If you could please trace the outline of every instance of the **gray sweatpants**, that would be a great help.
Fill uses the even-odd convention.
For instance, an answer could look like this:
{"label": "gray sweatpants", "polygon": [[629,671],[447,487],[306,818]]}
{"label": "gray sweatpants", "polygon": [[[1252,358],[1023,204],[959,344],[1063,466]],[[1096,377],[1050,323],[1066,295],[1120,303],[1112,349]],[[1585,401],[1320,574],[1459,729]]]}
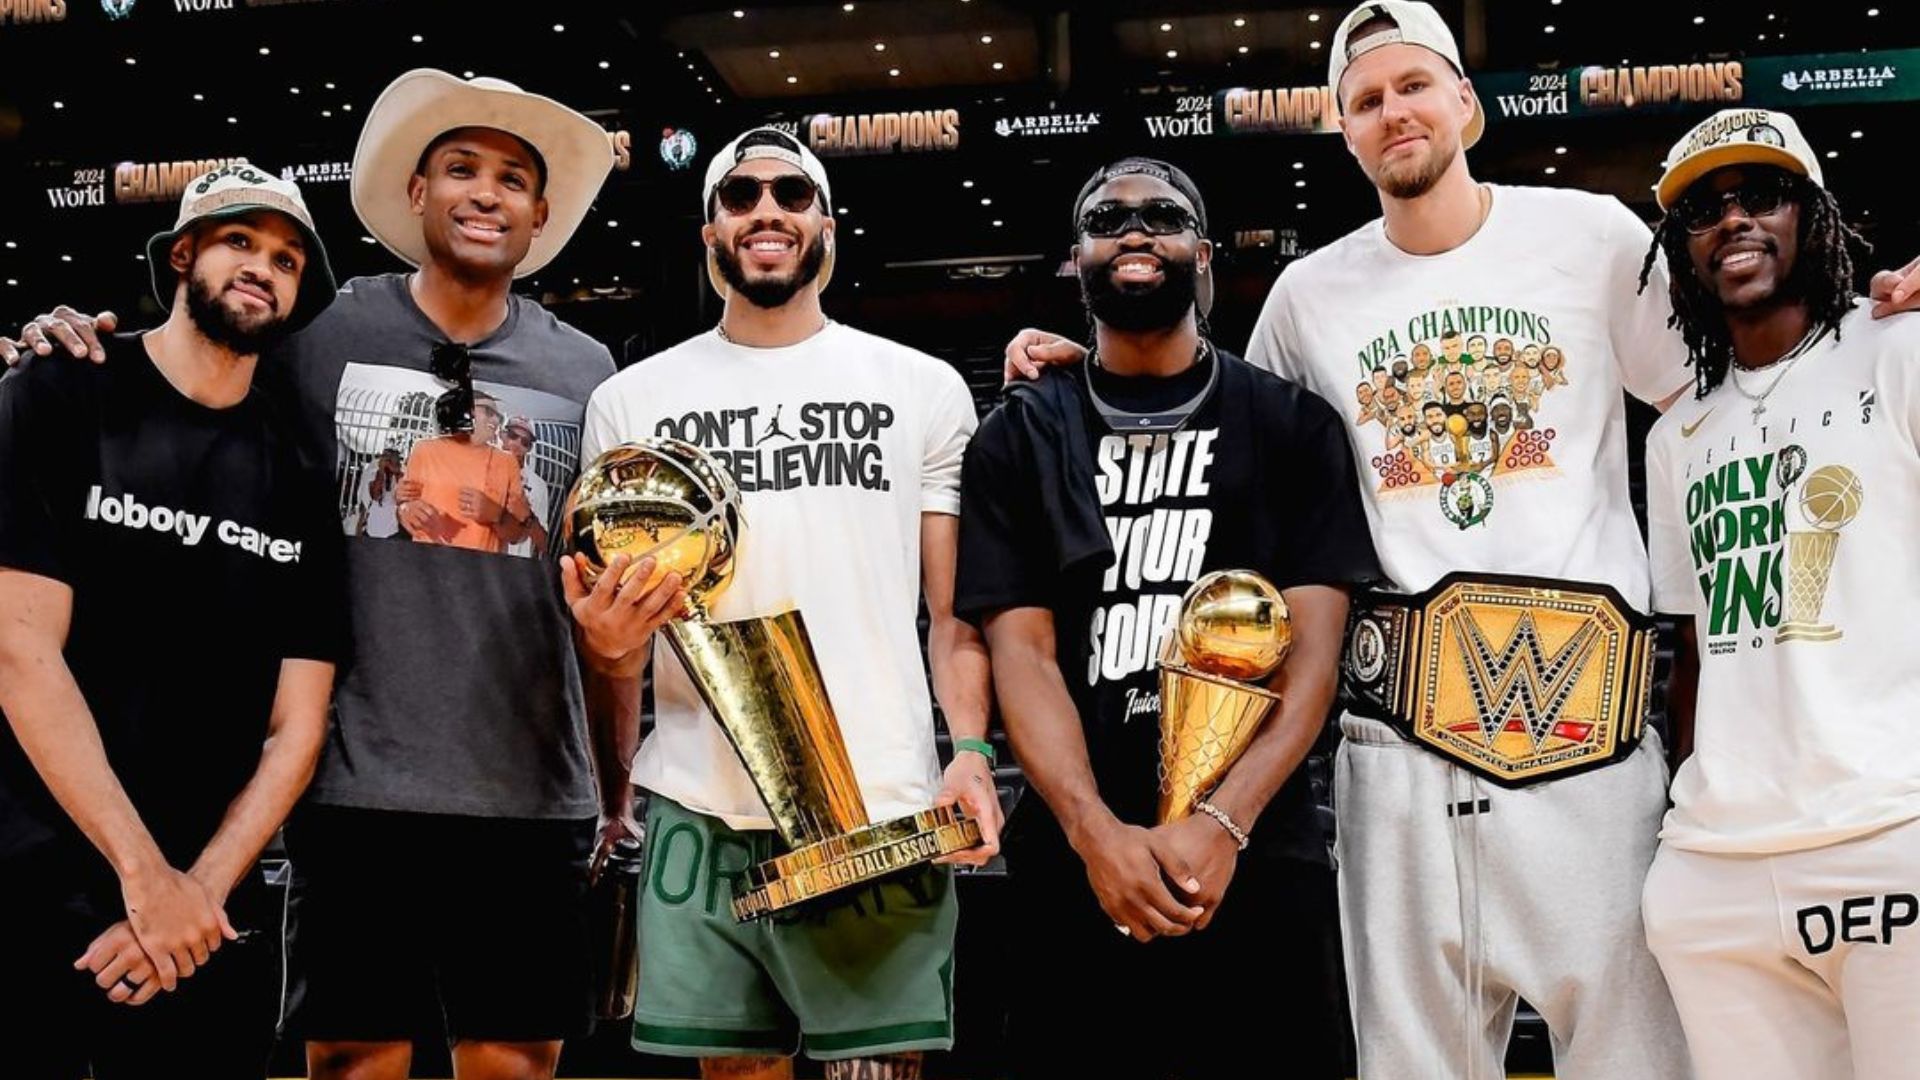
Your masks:
{"label": "gray sweatpants", "polygon": [[1651,730],[1629,759],[1603,769],[1514,791],[1488,782],[1403,739],[1383,723],[1348,715],[1335,773],[1341,918],[1361,1080],[1493,1080],[1504,1075],[1503,1063],[1518,998],[1523,996],[1547,1020],[1560,1080],[1683,1080],[1690,1076],[1686,1046],[1666,984],[1647,946],[1640,913],[1641,892],[1666,804],[1667,775],[1661,738]]}

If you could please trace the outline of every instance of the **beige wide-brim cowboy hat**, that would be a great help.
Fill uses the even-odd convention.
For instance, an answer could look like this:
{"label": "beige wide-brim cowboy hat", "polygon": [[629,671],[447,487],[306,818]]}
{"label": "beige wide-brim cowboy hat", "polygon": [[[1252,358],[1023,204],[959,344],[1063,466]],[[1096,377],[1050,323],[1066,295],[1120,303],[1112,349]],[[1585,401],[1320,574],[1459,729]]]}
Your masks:
{"label": "beige wide-brim cowboy hat", "polygon": [[423,152],[434,139],[449,131],[470,127],[490,128],[513,134],[533,147],[546,163],[545,195],[550,212],[545,226],[514,273],[517,278],[537,272],[556,256],[580,225],[614,164],[614,154],[606,132],[595,121],[551,99],[524,91],[509,82],[484,76],[468,80],[434,69],[417,69],[401,75],[382,92],[367,115],[354,155],[351,182],[351,204],[370,234],[401,259],[417,267],[429,258],[420,219],[411,210],[407,186]]}

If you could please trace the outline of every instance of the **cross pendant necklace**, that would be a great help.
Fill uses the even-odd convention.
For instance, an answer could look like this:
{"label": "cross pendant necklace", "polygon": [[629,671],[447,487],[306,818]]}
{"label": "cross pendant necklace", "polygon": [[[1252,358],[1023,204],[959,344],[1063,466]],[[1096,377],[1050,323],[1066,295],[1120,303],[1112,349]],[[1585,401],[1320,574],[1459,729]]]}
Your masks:
{"label": "cross pendant necklace", "polygon": [[1754,402],[1750,411],[1754,423],[1758,425],[1767,409],[1766,400],[1785,378],[1798,359],[1805,354],[1825,336],[1827,327],[1817,325],[1810,328],[1798,344],[1782,356],[1761,368],[1749,369],[1756,371],[1779,367],[1780,371],[1767,386],[1765,390],[1755,393],[1747,389],[1740,381],[1741,368],[1736,364],[1730,365],[1728,377],[1736,392]]}

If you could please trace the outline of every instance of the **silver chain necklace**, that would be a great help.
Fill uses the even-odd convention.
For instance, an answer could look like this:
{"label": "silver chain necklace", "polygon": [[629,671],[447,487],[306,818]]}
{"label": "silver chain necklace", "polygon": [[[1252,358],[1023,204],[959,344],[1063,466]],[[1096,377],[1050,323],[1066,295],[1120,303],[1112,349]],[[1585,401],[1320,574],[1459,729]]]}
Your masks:
{"label": "silver chain necklace", "polygon": [[[739,344],[725,331],[724,322],[716,323],[715,330],[720,339],[730,344]],[[822,322],[813,334],[807,336],[812,337],[825,329],[831,320],[823,317]]]}
{"label": "silver chain necklace", "polygon": [[1779,371],[1765,389],[1756,394],[1742,384],[1740,374],[1743,369],[1737,362],[1731,364],[1729,370],[1729,380],[1738,394],[1753,402],[1751,414],[1755,423],[1759,423],[1766,410],[1766,400],[1784,380],[1798,359],[1807,353],[1825,336],[1828,328],[1823,325],[1816,325],[1808,330],[1799,343],[1776,360],[1756,368],[1746,370],[1763,371],[1778,367]]}

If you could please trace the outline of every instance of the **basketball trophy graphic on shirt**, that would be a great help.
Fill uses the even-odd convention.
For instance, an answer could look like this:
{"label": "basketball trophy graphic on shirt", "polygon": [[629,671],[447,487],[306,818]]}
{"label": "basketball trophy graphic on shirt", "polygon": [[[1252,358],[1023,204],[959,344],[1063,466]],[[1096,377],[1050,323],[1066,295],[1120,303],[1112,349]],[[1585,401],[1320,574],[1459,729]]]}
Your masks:
{"label": "basketball trophy graphic on shirt", "polygon": [[1264,686],[1293,644],[1289,611],[1278,590],[1260,574],[1244,570],[1211,572],[1197,580],[1184,596],[1175,632],[1160,665],[1161,709],[1160,799],[1157,820],[1161,825],[1187,817],[1218,784],[1248,746],[1280,696]]}
{"label": "basketball trophy graphic on shirt", "polygon": [[1856,473],[1842,465],[1827,465],[1805,476],[1798,501],[1801,514],[1812,528],[1789,531],[1787,539],[1787,618],[1776,633],[1776,642],[1838,640],[1844,632],[1820,619],[1841,530],[1857,516],[1863,499],[1863,486]]}
{"label": "basketball trophy graphic on shirt", "polygon": [[676,571],[686,583],[689,611],[668,623],[664,633],[702,698],[733,744],[789,851],[747,869],[744,889],[731,903],[736,920],[756,919],[809,899],[979,844],[979,826],[956,805],[929,809],[877,824],[870,820],[801,612],[795,610],[722,622],[711,619],[712,605],[733,580],[745,527],[740,494],[731,474],[705,451],[681,440],[657,438],[611,448],[583,470],[564,513],[568,550],[580,554],[598,572],[617,554],[656,559],[655,577]]}

